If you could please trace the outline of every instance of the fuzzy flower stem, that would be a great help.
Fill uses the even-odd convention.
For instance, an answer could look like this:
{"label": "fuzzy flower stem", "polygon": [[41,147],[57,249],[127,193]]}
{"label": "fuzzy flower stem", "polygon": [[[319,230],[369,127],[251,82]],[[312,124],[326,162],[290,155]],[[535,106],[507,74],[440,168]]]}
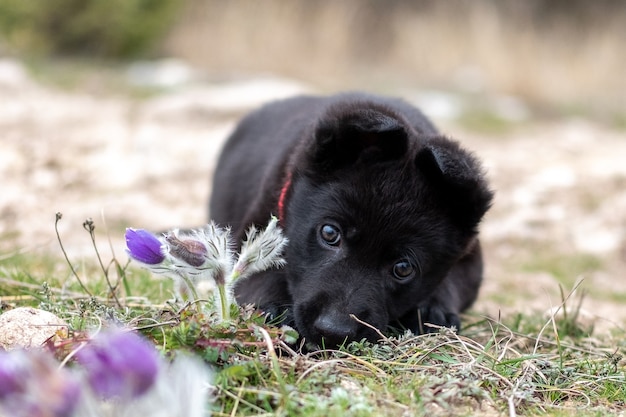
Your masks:
{"label": "fuzzy flower stem", "polygon": [[236,280],[245,278],[253,274],[272,268],[281,268],[285,263],[282,253],[288,241],[284,236],[281,229],[278,226],[278,219],[273,216],[264,231],[260,231],[253,226],[250,227],[246,233],[246,239],[243,244],[237,261],[230,276],[233,283]]}
{"label": "fuzzy flower stem", "polygon": [[228,282],[235,282],[239,279],[241,275],[241,271],[237,269],[233,269],[228,279]]}
{"label": "fuzzy flower stem", "polygon": [[230,320],[230,305],[229,298],[227,294],[227,290],[225,284],[217,285],[219,294],[220,301],[221,315],[222,321],[226,321]]}
{"label": "fuzzy flower stem", "polygon": [[178,276],[181,278],[191,294],[191,301],[194,301],[199,299],[199,298],[195,285],[192,281],[186,274],[182,273],[178,273]]}

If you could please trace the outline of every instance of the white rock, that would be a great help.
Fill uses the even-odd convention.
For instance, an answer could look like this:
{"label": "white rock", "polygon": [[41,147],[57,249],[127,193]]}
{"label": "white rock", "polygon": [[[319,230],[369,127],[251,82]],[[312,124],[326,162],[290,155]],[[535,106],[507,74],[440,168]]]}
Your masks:
{"label": "white rock", "polygon": [[39,347],[47,340],[55,335],[58,331],[67,332],[67,323],[52,313],[42,310],[29,307],[20,307],[8,311],[0,315],[0,347],[8,351],[17,348],[24,348]]}

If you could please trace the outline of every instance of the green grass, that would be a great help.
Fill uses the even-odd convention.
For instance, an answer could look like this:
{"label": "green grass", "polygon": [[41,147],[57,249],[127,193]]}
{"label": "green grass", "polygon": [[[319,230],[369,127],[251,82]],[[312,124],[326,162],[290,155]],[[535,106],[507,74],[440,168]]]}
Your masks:
{"label": "green grass", "polygon": [[0,37],[10,50],[28,54],[52,55],[51,54],[115,58],[134,58],[143,56],[152,51],[167,32],[176,18],[183,2],[177,1],[116,0],[112,1],[98,0],[85,3],[74,0],[61,0],[53,4],[27,0],[6,0],[0,3]]}
{"label": "green grass", "polygon": [[554,276],[558,281],[571,286],[582,275],[599,270],[602,265],[601,260],[595,256],[587,254],[578,254],[572,255],[556,254],[549,252],[542,254],[538,254],[522,266],[522,269],[528,272],[535,272],[542,271],[547,272]]}
{"label": "green grass", "polygon": [[466,111],[458,118],[457,123],[464,128],[479,133],[490,135],[499,135],[510,132],[518,128],[521,123],[508,120],[487,109],[475,109],[471,111]]}
{"label": "green grass", "polygon": [[[91,264],[72,265],[83,286],[60,254],[56,256],[19,255],[0,257],[0,297],[3,311],[17,306],[28,305],[50,310],[69,322],[71,329],[68,339],[105,321],[116,320],[138,329],[166,354],[180,350],[192,352],[202,358],[215,369],[213,416],[387,416],[455,416],[494,415],[603,416],[619,412],[626,407],[626,369],[622,355],[626,346],[626,334],[618,329],[615,334],[596,335],[578,322],[579,300],[564,295],[560,313],[548,318],[541,314],[525,313],[504,317],[499,321],[478,316],[464,316],[465,329],[460,335],[444,329],[435,334],[418,336],[408,334],[387,338],[376,344],[365,342],[353,343],[341,349],[299,353],[284,341],[294,337],[293,332],[266,324],[262,316],[247,307],[234,312],[235,321],[229,324],[218,324],[202,302],[184,305],[168,303],[171,293],[171,282],[157,280],[145,271],[110,261],[101,253]],[[67,343],[61,339],[58,354]]]}

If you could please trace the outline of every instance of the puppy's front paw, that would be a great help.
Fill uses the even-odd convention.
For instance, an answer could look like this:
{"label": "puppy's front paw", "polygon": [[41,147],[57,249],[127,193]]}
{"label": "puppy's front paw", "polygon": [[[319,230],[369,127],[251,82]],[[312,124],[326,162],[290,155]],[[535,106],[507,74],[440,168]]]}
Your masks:
{"label": "puppy's front paw", "polygon": [[267,322],[271,324],[278,325],[286,325],[295,328],[295,320],[291,308],[284,306],[286,305],[280,304],[269,303],[264,305],[259,309],[267,316]]}
{"label": "puppy's front paw", "polygon": [[413,329],[413,331],[419,334],[438,332],[438,326],[452,328],[458,332],[460,329],[460,320],[457,314],[444,310],[441,306],[435,305],[428,305],[430,306],[418,307],[418,318],[417,329]]}

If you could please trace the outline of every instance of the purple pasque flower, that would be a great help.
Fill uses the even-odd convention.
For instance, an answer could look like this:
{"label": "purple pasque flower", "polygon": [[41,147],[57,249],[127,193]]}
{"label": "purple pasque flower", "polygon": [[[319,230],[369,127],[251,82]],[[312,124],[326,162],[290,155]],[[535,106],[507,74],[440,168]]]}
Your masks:
{"label": "purple pasque flower", "polygon": [[164,261],[165,257],[162,250],[163,243],[151,233],[143,229],[127,228],[125,235],[127,247],[127,252],[131,258],[148,265],[154,265],[159,264]]}
{"label": "purple pasque flower", "polygon": [[93,391],[98,395],[104,398],[120,397],[128,399],[140,396],[150,389],[156,380],[160,365],[160,356],[154,347],[136,333],[119,330],[111,330],[98,335],[86,346],[76,353],[76,358],[86,371],[88,381]]}
{"label": "purple pasque flower", "polygon": [[80,398],[80,383],[76,377],[63,368],[58,369],[58,363],[43,351],[34,350],[30,351],[20,350],[15,350],[10,352],[0,352],[0,415],[9,415],[13,417],[69,417],[73,415]]}
{"label": "purple pasque flower", "polygon": [[22,390],[24,385],[23,376],[21,375],[23,366],[19,362],[15,360],[15,354],[11,354],[8,352],[0,351],[0,402],[7,397]]}
{"label": "purple pasque flower", "polygon": [[236,281],[269,268],[279,268],[285,265],[283,253],[287,240],[278,224],[278,219],[273,216],[264,231],[252,226],[247,233],[239,254],[233,253],[230,228],[220,228],[212,221],[204,227],[181,232],[177,229],[168,232],[159,238],[141,229],[127,229],[126,236],[129,255],[155,273],[167,275],[175,281],[175,294],[177,299],[183,299],[183,295],[191,295],[194,299],[198,299],[196,284],[209,279],[215,281],[214,296],[216,309],[222,321],[230,320],[230,306],[237,303],[234,297],[234,286]]}

